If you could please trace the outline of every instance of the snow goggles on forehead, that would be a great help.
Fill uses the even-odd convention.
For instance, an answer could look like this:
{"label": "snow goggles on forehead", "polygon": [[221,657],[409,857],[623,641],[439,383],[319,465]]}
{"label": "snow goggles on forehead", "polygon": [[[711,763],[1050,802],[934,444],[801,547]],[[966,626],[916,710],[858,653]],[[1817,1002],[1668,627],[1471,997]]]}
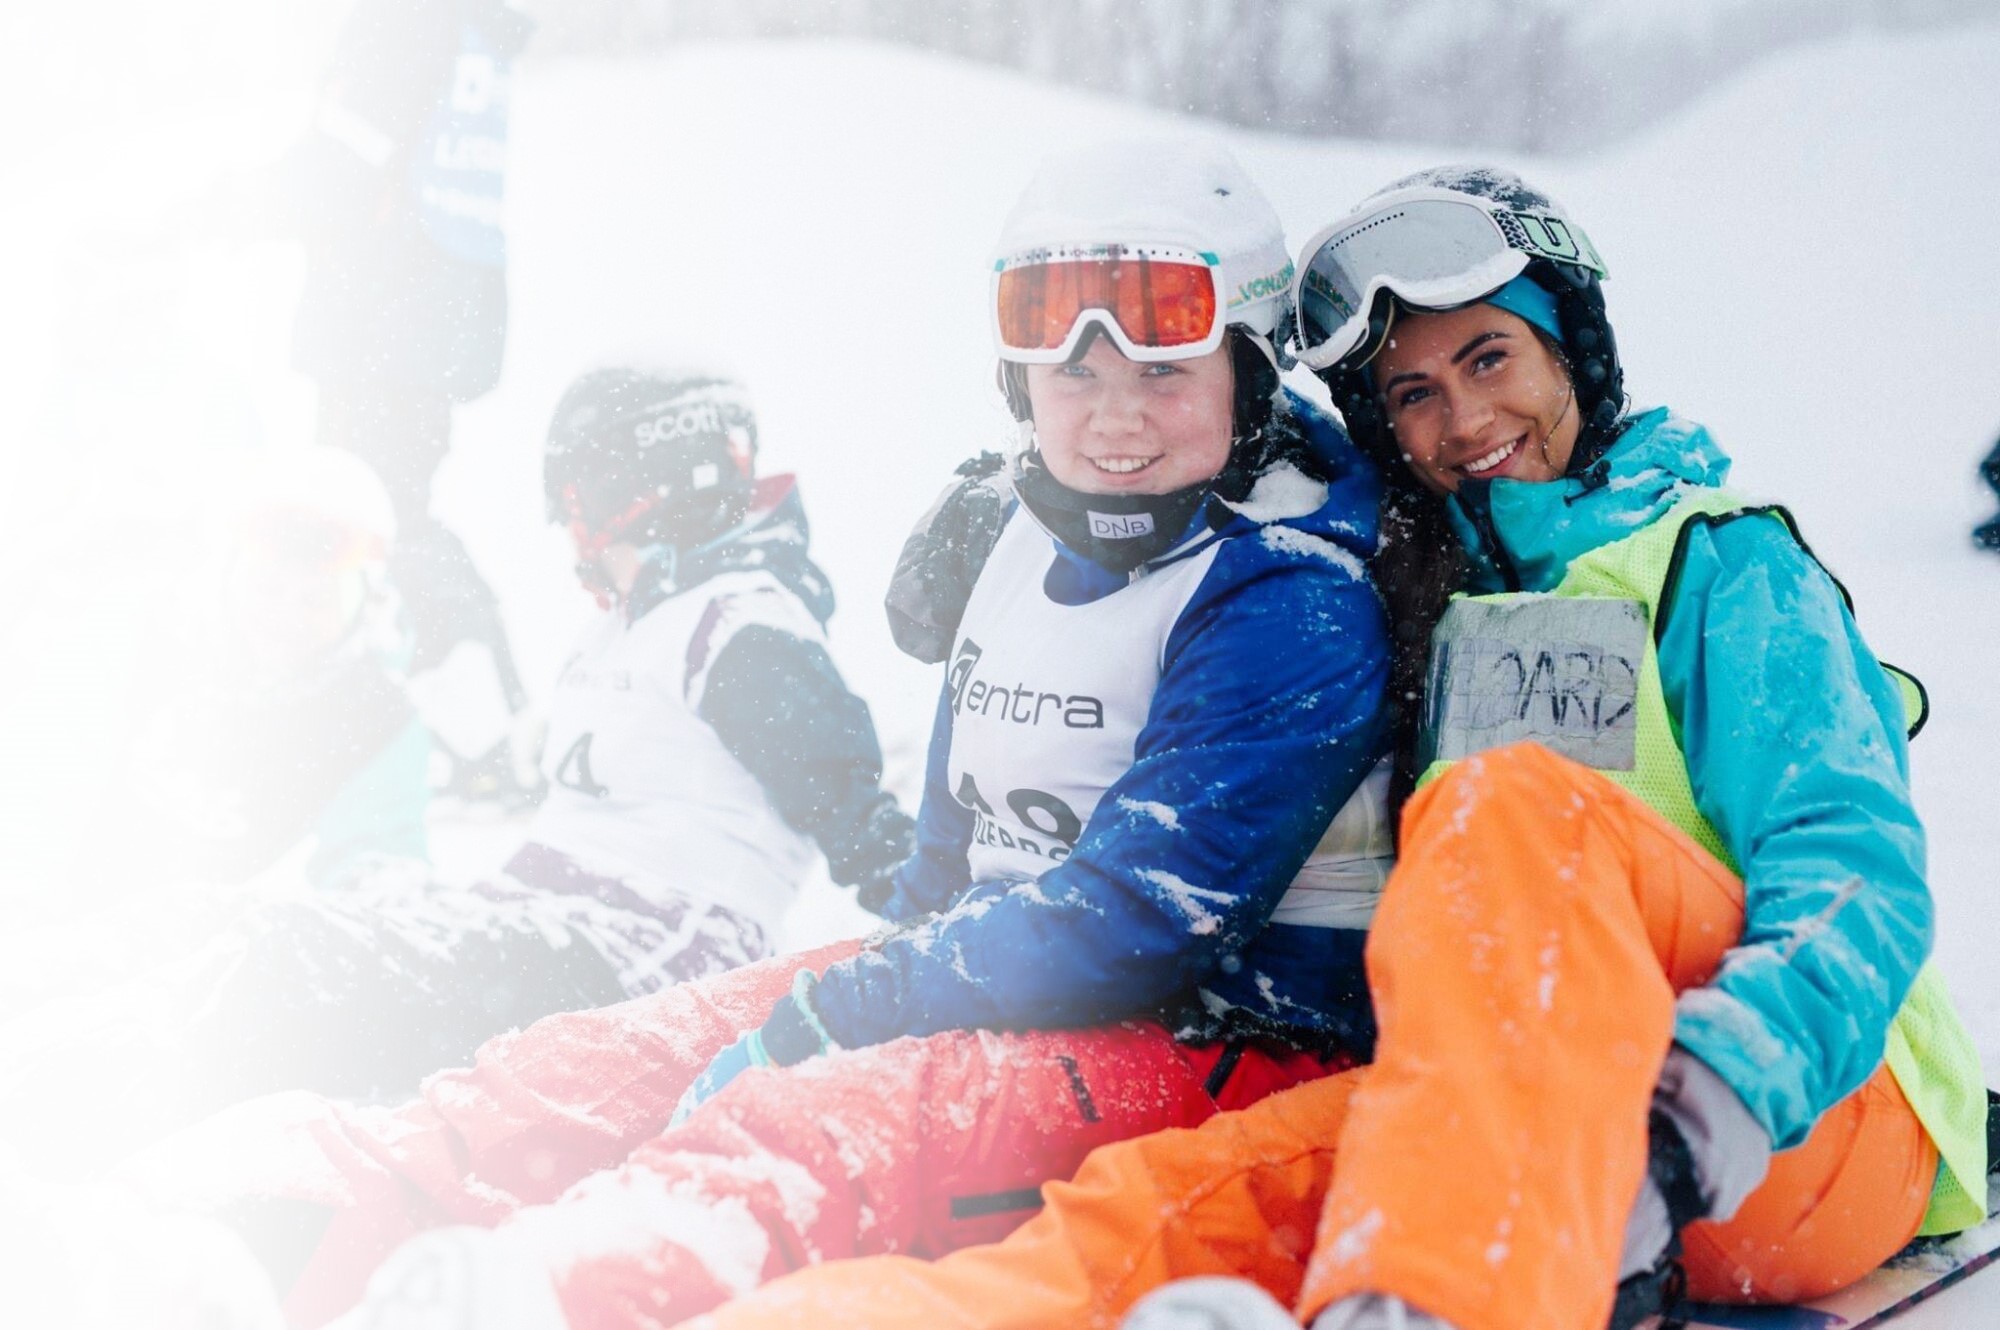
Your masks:
{"label": "snow goggles on forehead", "polygon": [[1297,359],[1311,369],[1358,368],[1380,351],[1389,320],[1373,308],[1384,290],[1417,309],[1451,309],[1480,300],[1518,276],[1534,258],[1581,266],[1604,278],[1607,268],[1582,230],[1555,208],[1520,209],[1447,190],[1417,188],[1377,201],[1320,231],[1306,244],[1295,279]]}
{"label": "snow goggles on forehead", "polygon": [[1090,326],[1100,327],[1129,359],[1142,362],[1171,361],[1205,355],[1223,344],[1226,318],[1216,254],[1170,245],[1106,244],[1040,249],[995,262],[992,301],[998,350],[1003,360],[1026,364],[1066,363]]}

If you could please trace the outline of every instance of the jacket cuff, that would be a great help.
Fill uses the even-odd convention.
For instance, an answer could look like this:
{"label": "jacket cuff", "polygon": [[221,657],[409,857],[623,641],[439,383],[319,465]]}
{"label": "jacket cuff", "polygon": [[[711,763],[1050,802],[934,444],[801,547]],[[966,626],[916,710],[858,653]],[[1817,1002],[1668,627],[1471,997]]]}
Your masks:
{"label": "jacket cuff", "polygon": [[1670,1121],[1685,1144],[1707,1218],[1727,1220],[1765,1178],[1772,1154],[1772,1139],[1734,1089],[1694,1053],[1675,1043],[1666,1057],[1653,1099],[1653,1110]]}
{"label": "jacket cuff", "polygon": [[759,1032],[764,1049],[773,1064],[782,1067],[795,1065],[836,1047],[811,1005],[811,992],[816,983],[811,973],[803,970],[797,975],[792,993],[778,1002]]}

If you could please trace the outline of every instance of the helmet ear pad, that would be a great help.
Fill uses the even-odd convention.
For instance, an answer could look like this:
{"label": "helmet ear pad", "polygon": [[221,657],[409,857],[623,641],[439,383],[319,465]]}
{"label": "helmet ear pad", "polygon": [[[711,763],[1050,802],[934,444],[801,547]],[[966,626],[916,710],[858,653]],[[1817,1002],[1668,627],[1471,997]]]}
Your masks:
{"label": "helmet ear pad", "polygon": [[996,364],[996,381],[1011,414],[1017,422],[1027,423],[1032,421],[1032,406],[1027,392],[1026,367],[1018,363],[1001,360]]}
{"label": "helmet ear pad", "polygon": [[713,462],[714,481],[710,483],[707,463],[694,469],[700,470],[700,482],[668,498],[648,525],[647,534],[655,540],[683,549],[705,543],[737,526],[749,512],[754,485],[751,476],[738,467],[731,449],[724,443]]}
{"label": "helmet ear pad", "polygon": [[1404,465],[1403,456],[1365,373],[1355,370],[1334,367],[1314,372],[1327,388],[1353,442],[1391,478],[1401,476]]}
{"label": "helmet ear pad", "polygon": [[1239,449],[1264,433],[1271,424],[1280,387],[1280,376],[1270,340],[1232,325],[1227,332],[1225,344],[1230,352],[1234,382],[1233,425],[1233,442]]}
{"label": "helmet ear pad", "polygon": [[1596,461],[1615,437],[1626,408],[1622,369],[1598,277],[1586,267],[1537,259],[1529,264],[1525,275],[1556,297],[1558,318],[1563,329],[1562,348],[1568,362],[1583,426],[1568,469],[1575,474]]}
{"label": "helmet ear pad", "polygon": [[617,540],[639,545],[662,543],[685,549],[705,542],[739,524],[749,509],[753,484],[726,438],[711,437],[681,441],[671,449],[644,459],[643,472],[632,466],[614,464],[572,482],[580,520],[593,531],[606,531],[618,525]]}

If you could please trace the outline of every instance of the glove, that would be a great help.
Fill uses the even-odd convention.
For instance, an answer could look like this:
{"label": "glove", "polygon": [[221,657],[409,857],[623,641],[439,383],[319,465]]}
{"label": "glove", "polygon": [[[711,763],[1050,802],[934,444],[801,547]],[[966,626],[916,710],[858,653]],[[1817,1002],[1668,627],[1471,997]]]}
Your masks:
{"label": "glove", "polygon": [[899,556],[884,603],[893,637],[904,652],[928,664],[945,660],[973,586],[999,536],[1012,500],[1011,484],[1004,473],[1004,458],[988,451],[962,464],[956,473],[962,478],[949,487],[912,530]]}
{"label": "glove", "polygon": [[855,884],[857,902],[864,910],[883,918],[889,918],[887,912],[897,890],[893,870],[888,870],[859,882]]}
{"label": "glove", "polygon": [[888,793],[878,793],[860,818],[842,836],[822,838],[832,878],[839,885],[855,887],[861,907],[879,915],[894,892],[894,871],[916,851],[915,823]]}
{"label": "glove", "polygon": [[811,995],[818,981],[810,971],[802,970],[796,975],[791,993],[779,1001],[763,1025],[722,1050],[684,1092],[668,1124],[670,1128],[681,1124],[697,1109],[744,1072],[755,1067],[788,1067],[838,1048],[812,1004]]}

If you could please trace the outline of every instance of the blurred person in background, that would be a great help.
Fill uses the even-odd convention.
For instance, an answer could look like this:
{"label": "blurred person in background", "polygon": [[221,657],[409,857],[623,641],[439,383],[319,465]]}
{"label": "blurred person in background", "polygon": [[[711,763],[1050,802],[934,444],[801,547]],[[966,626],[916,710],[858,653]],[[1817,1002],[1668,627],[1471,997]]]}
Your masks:
{"label": "blurred person in background", "polygon": [[458,538],[429,515],[432,478],[450,448],[454,407],[488,393],[501,374],[508,316],[503,200],[512,65],[530,35],[533,23],[505,0],[357,0],[340,33],[310,131],[289,155],[235,196],[268,229],[302,240],[308,260],[294,327],[293,363],[317,385],[317,439],[366,459],[389,491],[401,532],[391,567],[414,629],[410,675],[449,768],[445,791],[516,806],[534,797],[535,728],[495,596]]}
{"label": "blurred person in background", "polygon": [[386,572],[397,528],[390,501],[371,469],[349,453],[313,446],[276,451],[250,464],[223,500],[212,558],[178,640],[158,652],[151,716],[133,740],[131,757],[99,794],[125,830],[100,852],[108,873],[146,874],[147,889],[121,885],[115,905],[93,884],[76,892],[80,913],[68,921],[14,932],[0,942],[0,1016],[117,983],[203,943],[262,894],[296,888],[338,893],[365,881],[422,881],[426,875],[430,740],[405,691],[408,629]]}
{"label": "blurred person in background", "polygon": [[549,428],[544,471],[548,515],[572,536],[578,577],[603,611],[577,641],[557,680],[543,765],[551,790],[509,872],[520,880],[628,912],[631,918],[606,932],[628,936],[612,947],[622,987],[636,995],[767,956],[815,856],[872,911],[884,907],[894,871],[914,848],[913,822],[881,784],[882,755],[867,704],[849,689],[830,655],[831,584],[810,556],[808,518],[793,475],[757,475],[758,425],[744,386],[710,370],[624,364],[585,373],[565,391]]}
{"label": "blurred person in background", "polygon": [[[866,705],[846,688],[826,649],[833,594],[808,553],[805,515],[790,476],[756,477],[756,420],[741,386],[711,373],[613,368],[582,376],[558,406],[545,455],[549,508],[575,538],[578,574],[603,607],[569,656],[552,697],[547,797],[499,875],[470,887],[442,886],[420,872],[362,872],[250,901],[209,944],[122,984],[30,1012],[0,1029],[0,1134],[43,1170],[88,1172],[212,1110],[277,1089],[310,1089],[345,1098],[402,1098],[434,1069],[464,1063],[485,1039],[553,1012],[595,1007],[729,970],[771,954],[783,915],[822,853],[833,877],[880,908],[891,872],[913,849],[912,821],[881,786],[881,754]],[[289,562],[298,547],[323,548],[290,512],[267,513],[254,550],[278,566],[231,566],[230,592],[256,620],[259,660],[292,661],[346,623],[352,589],[292,586]],[[257,733],[258,745],[224,756],[275,764],[233,773],[246,788],[284,783],[311,767],[294,756],[304,737],[366,724],[367,709],[308,713],[305,734]],[[406,828],[420,847],[422,786],[400,765],[418,822]]]}
{"label": "blurred person in background", "polygon": [[410,653],[409,628],[386,569],[393,562],[398,522],[377,476],[351,455],[316,445],[275,454],[251,473],[221,568],[220,608],[202,652],[204,666],[144,740],[134,776],[179,838],[161,847],[172,876],[237,883],[257,874],[303,840],[311,841],[301,872],[310,887],[337,890],[386,860],[425,861],[429,741],[402,687]]}

